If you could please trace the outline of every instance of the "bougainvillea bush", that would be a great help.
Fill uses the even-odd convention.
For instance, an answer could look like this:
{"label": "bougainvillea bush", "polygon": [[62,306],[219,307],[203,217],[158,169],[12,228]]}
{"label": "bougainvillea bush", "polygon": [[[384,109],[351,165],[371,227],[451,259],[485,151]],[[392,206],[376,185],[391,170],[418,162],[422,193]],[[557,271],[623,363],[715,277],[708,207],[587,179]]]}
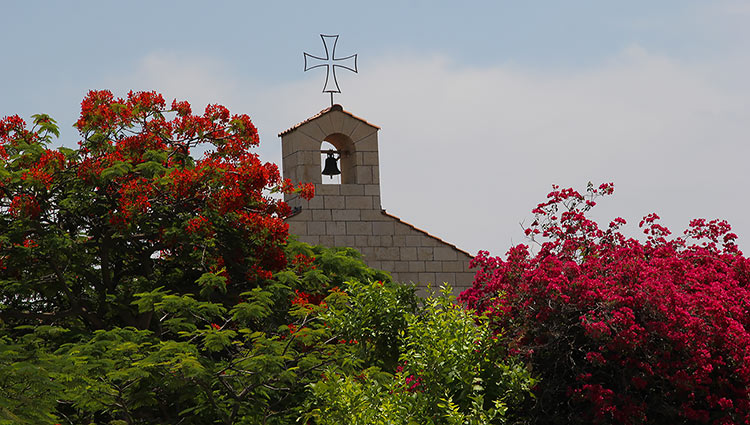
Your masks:
{"label": "bougainvillea bush", "polygon": [[750,423],[750,260],[739,251],[726,221],[694,219],[682,236],[672,236],[653,213],[639,223],[645,235],[642,241],[626,237],[618,230],[626,223],[618,217],[604,230],[586,216],[597,196],[612,194],[612,184],[589,186],[585,195],[570,189],[555,188],[533,212],[536,220],[525,231],[538,250],[534,255],[525,244],[510,249],[505,259],[481,252],[473,262],[479,270],[473,287],[462,294],[461,300],[491,316],[494,328],[501,332],[513,352],[521,354],[540,381],[535,390],[536,402],[527,409],[531,423],[543,424],[605,423],[638,424],[743,424]]}

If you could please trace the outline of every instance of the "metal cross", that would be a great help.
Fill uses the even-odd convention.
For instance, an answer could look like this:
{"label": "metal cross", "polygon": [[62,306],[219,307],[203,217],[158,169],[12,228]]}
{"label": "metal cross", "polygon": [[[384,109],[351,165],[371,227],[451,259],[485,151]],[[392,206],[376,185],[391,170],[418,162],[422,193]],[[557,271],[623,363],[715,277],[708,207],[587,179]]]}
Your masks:
{"label": "metal cross", "polygon": [[[322,93],[330,92],[331,100],[331,106],[333,106],[333,93],[341,93],[336,76],[336,67],[340,67],[357,73],[357,54],[352,55],[342,58],[336,58],[335,53],[336,46],[339,35],[325,35],[321,34],[325,50],[325,57],[319,57],[311,55],[307,53],[303,53],[305,62],[304,71],[320,67],[326,67],[326,80]],[[329,55],[329,42],[334,43]],[[331,73],[333,76],[332,80],[330,77]]]}

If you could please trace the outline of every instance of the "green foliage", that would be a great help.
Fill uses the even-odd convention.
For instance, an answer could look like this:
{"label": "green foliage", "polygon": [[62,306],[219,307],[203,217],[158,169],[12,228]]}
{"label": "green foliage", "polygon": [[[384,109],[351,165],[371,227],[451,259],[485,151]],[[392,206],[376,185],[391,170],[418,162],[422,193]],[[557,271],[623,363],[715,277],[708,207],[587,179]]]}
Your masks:
{"label": "green foliage", "polygon": [[50,423],[55,417],[53,413],[57,403],[56,395],[65,390],[64,383],[54,379],[55,375],[54,371],[59,369],[65,365],[63,361],[50,354],[40,345],[44,342],[40,337],[52,329],[37,329],[15,340],[6,335],[0,337],[0,424],[17,424]]}
{"label": "green foliage", "polygon": [[[377,284],[364,285],[354,282],[347,288],[352,294],[352,300],[342,312],[332,309],[322,317],[329,322],[332,315],[339,319],[330,323],[347,327],[358,322],[366,325],[368,317],[359,313],[360,309],[378,307],[389,310],[383,323],[404,322],[405,326],[399,329],[397,342],[388,346],[399,350],[399,366],[389,372],[376,366],[369,367],[357,374],[345,373],[333,367],[328,369],[324,379],[311,385],[314,396],[309,403],[311,408],[305,418],[314,419],[316,424],[483,424],[504,423],[509,419],[508,408],[517,406],[530,396],[530,389],[534,381],[523,367],[513,362],[503,363],[498,361],[500,346],[492,335],[485,317],[480,317],[456,304],[448,289],[444,289],[441,295],[428,297],[420,308],[398,302],[401,287]],[[378,338],[365,342],[355,342],[367,351],[377,345]],[[370,329],[359,334],[366,338],[372,335]]]}
{"label": "green foliage", "polygon": [[398,363],[401,343],[399,336],[405,332],[408,324],[407,315],[417,312],[417,302],[413,287],[385,281],[363,281],[354,280],[347,283],[346,288],[348,296],[347,310],[332,309],[323,319],[331,326],[340,330],[347,340],[358,341],[358,352],[366,367],[374,366],[387,370],[394,370]]}
{"label": "green foliage", "polygon": [[[0,403],[0,417],[8,423],[48,424],[55,423],[131,423],[136,424],[180,422],[184,424],[224,423],[256,423],[285,424],[295,421],[302,413],[309,385],[319,380],[325,369],[334,365],[341,371],[352,373],[362,365],[356,345],[340,343],[345,333],[322,321],[321,313],[348,310],[349,295],[337,288],[322,289],[317,281],[306,280],[304,276],[317,268],[317,258],[304,255],[316,254],[326,258],[326,267],[337,279],[350,280],[353,276],[383,276],[364,265],[353,251],[309,246],[292,241],[286,248],[289,257],[310,259],[305,265],[294,264],[263,285],[241,293],[235,305],[209,301],[199,295],[179,294],[161,287],[134,295],[133,305],[139,313],[152,315],[157,325],[150,329],[123,327],[72,333],[63,328],[48,326],[20,326],[14,330],[22,334],[15,344],[8,335],[0,340],[0,393],[5,395]],[[316,298],[313,302],[301,302],[301,294]],[[312,282],[318,292],[307,291],[306,282]]]}

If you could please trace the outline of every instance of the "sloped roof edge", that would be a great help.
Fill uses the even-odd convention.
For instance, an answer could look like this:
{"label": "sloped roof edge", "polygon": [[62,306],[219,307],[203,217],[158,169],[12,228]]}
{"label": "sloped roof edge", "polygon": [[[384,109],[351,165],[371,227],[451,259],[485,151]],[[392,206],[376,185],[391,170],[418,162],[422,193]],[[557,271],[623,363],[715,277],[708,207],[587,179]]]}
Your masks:
{"label": "sloped roof edge", "polygon": [[470,258],[474,258],[474,256],[452,244],[417,227],[391,214],[387,213],[385,209],[381,210],[382,214],[395,220],[409,227],[414,230],[423,234],[446,245],[451,247],[456,250],[470,257]]}
{"label": "sloped roof edge", "polygon": [[344,110],[342,106],[338,104],[331,105],[332,106],[322,110],[318,113],[311,117],[278,134],[278,138],[293,131],[305,124],[314,120],[328,113],[333,111],[337,111],[341,112],[374,128],[378,130],[381,128],[373,124],[345,110]]}
{"label": "sloped roof edge", "polygon": [[[395,220],[424,235],[440,242],[470,257],[471,258],[475,257],[466,251],[459,248],[455,245],[450,243],[419,228],[391,214],[387,213],[385,209],[381,210],[381,212],[384,215]],[[302,209],[298,209],[293,211],[289,216],[285,217],[285,220],[295,216],[301,213]]]}

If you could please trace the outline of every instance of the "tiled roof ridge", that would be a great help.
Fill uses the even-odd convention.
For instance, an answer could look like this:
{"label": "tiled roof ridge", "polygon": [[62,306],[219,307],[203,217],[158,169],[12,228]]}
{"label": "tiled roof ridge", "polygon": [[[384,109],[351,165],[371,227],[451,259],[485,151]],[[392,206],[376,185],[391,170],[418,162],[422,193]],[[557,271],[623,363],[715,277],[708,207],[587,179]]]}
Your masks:
{"label": "tiled roof ridge", "polygon": [[343,109],[343,107],[339,104],[335,104],[331,106],[322,110],[313,116],[293,126],[288,129],[281,132],[277,135],[280,137],[293,131],[305,124],[314,120],[330,112],[334,111],[338,111],[343,113],[366,124],[379,130],[380,127],[368,122],[362,118],[355,115]]}
{"label": "tiled roof ridge", "polygon": [[451,247],[459,252],[463,253],[471,258],[474,258],[474,256],[467,252],[459,248],[455,245],[448,242],[438,237],[433,235],[428,232],[413,225],[403,220],[398,217],[386,212],[386,210],[382,208],[381,212],[382,214],[395,220],[411,228],[412,229],[440,242]]}

